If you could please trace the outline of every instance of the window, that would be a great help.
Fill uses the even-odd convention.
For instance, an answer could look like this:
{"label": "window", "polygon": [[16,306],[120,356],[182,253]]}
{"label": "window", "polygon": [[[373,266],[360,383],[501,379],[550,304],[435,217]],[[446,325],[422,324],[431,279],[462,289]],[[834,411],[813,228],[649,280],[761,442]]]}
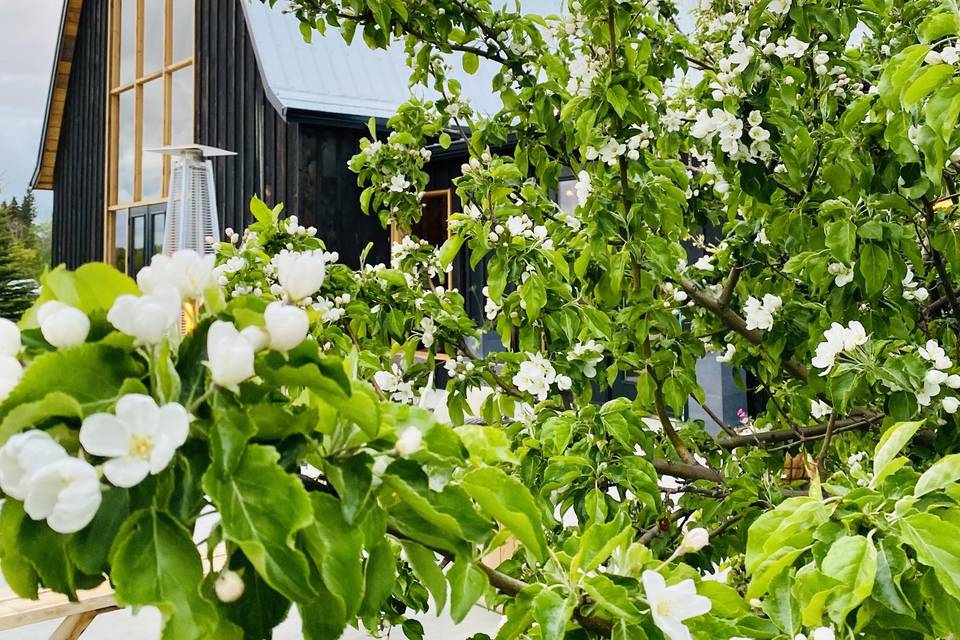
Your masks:
{"label": "window", "polygon": [[170,173],[170,158],[145,150],[173,144],[186,144],[194,142],[194,34],[195,0],[110,0],[110,10],[108,151],[106,161],[107,189],[106,260],[132,274],[154,254],[162,251],[164,207]]}
{"label": "window", "polygon": [[561,210],[567,213],[573,213],[578,204],[575,187],[576,183],[576,179],[572,178],[562,178],[558,183],[557,203]]}
{"label": "window", "polygon": [[[425,240],[434,246],[439,248],[449,238],[448,219],[452,209],[452,192],[450,188],[425,192],[421,202],[422,211],[420,220],[411,226],[411,234],[416,237]],[[397,228],[392,225],[391,230],[391,242],[397,242],[403,236]],[[448,288],[452,288],[453,284],[452,272],[448,274],[447,283]]]}

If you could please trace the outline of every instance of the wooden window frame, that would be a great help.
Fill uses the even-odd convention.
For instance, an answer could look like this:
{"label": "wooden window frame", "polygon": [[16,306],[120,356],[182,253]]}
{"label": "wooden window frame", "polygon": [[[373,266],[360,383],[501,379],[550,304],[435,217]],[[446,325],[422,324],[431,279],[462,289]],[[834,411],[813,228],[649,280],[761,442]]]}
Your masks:
{"label": "wooden window frame", "polygon": [[[114,264],[115,234],[114,215],[116,211],[166,202],[170,176],[170,158],[165,156],[163,160],[161,179],[161,196],[157,198],[142,198],[143,122],[143,91],[145,83],[160,80],[163,86],[162,127],[162,142],[164,146],[171,144],[173,129],[173,74],[187,68],[194,68],[194,89],[192,93],[191,124],[195,122],[197,100],[196,91],[196,1],[192,5],[194,10],[191,55],[177,60],[173,60],[174,0],[163,0],[163,50],[161,68],[148,74],[143,74],[144,5],[148,0],[134,0],[136,10],[134,80],[120,84],[121,24],[121,0],[108,0],[108,32],[107,55],[106,136],[103,223],[103,261]],[[134,92],[134,127],[133,192],[131,201],[118,202],[119,140],[119,121],[120,95],[128,91]]]}

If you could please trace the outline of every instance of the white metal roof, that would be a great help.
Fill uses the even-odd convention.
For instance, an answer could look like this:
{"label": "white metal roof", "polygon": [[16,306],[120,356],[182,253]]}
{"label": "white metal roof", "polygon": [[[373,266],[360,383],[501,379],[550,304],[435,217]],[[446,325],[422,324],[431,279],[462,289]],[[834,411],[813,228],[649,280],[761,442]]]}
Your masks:
{"label": "white metal roof", "polygon": [[[278,2],[273,8],[262,2],[241,1],[265,87],[274,105],[284,114],[289,110],[297,110],[367,117],[372,116],[385,118],[394,115],[397,106],[406,101],[411,93],[407,83],[409,71],[402,45],[396,44],[387,50],[371,50],[358,35],[349,46],[335,29],[329,28],[323,37],[315,32],[310,44],[303,40],[296,17],[286,11],[286,2]],[[490,82],[496,71],[494,63],[482,64],[478,72],[472,75],[463,72],[457,56],[452,62],[465,94],[479,111],[492,112],[500,108],[499,99],[492,92]],[[545,13],[560,13],[561,0],[523,0],[524,9]]]}

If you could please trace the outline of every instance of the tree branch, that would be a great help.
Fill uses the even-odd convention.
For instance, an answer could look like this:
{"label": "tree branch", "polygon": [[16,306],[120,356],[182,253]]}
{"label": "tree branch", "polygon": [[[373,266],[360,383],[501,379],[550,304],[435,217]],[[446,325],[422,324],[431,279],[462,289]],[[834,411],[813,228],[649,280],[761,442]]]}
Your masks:
{"label": "tree branch", "polygon": [[[960,308],[955,291],[949,277],[942,255],[934,248],[932,243],[928,242],[930,254],[935,267],[937,271],[947,299],[949,302],[954,317],[958,324],[960,324]],[[935,219],[935,210],[933,205],[928,201],[924,201],[924,208],[928,232]]]}
{"label": "tree branch", "polygon": [[[785,429],[721,438],[716,442],[720,447],[726,449],[733,449],[743,446],[749,446],[784,443],[799,441],[815,440],[826,436],[830,421],[813,426],[800,429],[798,433],[790,429]],[[858,417],[835,421],[833,429],[834,434],[842,432],[863,429],[868,429],[883,419],[883,414],[864,412]]]}

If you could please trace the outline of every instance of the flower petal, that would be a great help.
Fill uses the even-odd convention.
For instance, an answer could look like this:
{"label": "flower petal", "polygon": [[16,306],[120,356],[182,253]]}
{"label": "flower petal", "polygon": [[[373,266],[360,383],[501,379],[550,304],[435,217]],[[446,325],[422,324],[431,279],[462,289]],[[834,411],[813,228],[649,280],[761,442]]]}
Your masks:
{"label": "flower petal", "polygon": [[151,435],[156,431],[159,407],[152,397],[142,394],[129,394],[122,397],[117,403],[115,412],[118,418],[124,422],[129,433]]}
{"label": "flower petal", "polygon": [[675,618],[658,616],[654,615],[654,622],[670,640],[693,640],[688,628],[679,620]]}
{"label": "flower petal", "polygon": [[136,485],[142,481],[148,474],[150,470],[150,466],[146,460],[129,456],[114,458],[104,463],[103,470],[105,477],[115,486],[123,488],[128,488]]}
{"label": "flower petal", "polygon": [[172,443],[174,447],[180,447],[186,440],[189,429],[189,415],[184,407],[177,403],[169,403],[160,407],[158,415],[158,434]]}
{"label": "flower petal", "polygon": [[87,417],[82,424],[79,437],[81,445],[88,453],[99,456],[114,457],[126,455],[129,450],[130,442],[130,435],[124,423],[114,415],[105,413],[98,413]]}
{"label": "flower petal", "polygon": [[681,598],[677,598],[674,602],[672,612],[674,616],[681,620],[702,615],[708,613],[712,607],[712,601],[708,598],[694,593]]}

